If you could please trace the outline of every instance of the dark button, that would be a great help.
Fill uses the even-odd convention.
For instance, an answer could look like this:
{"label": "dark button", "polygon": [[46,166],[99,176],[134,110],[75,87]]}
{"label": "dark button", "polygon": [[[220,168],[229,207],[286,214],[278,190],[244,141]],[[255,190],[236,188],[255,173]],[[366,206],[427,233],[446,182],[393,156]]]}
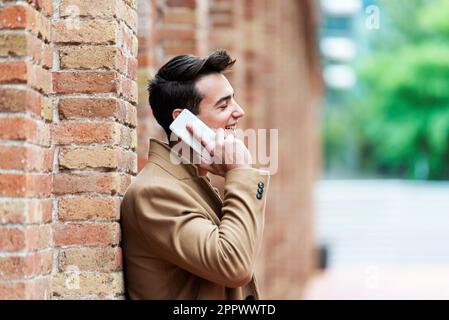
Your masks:
{"label": "dark button", "polygon": [[262,189],[264,188],[258,188],[258,193],[261,193],[262,194],[264,190]]}
{"label": "dark button", "polygon": [[262,198],[262,194],[261,193],[257,193],[256,198],[260,200]]}
{"label": "dark button", "polygon": [[263,182],[259,182],[258,185],[259,188],[264,188],[264,183]]}
{"label": "dark button", "polygon": [[247,300],[255,300],[255,297],[253,295],[249,295],[244,299]]}

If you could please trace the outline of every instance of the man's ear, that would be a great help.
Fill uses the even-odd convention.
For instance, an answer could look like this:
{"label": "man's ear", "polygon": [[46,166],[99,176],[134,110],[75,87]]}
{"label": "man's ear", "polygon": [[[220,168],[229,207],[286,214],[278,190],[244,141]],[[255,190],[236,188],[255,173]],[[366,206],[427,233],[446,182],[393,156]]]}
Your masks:
{"label": "man's ear", "polygon": [[181,109],[177,108],[173,110],[172,113],[173,120],[176,119],[177,116],[181,113],[183,109]]}

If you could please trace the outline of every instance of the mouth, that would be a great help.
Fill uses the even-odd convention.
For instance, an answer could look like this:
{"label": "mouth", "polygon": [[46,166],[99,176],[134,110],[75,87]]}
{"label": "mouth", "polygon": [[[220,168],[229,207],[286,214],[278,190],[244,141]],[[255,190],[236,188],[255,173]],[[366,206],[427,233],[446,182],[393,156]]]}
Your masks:
{"label": "mouth", "polygon": [[237,126],[237,124],[235,124],[233,125],[225,126],[225,129],[230,130],[235,130]]}

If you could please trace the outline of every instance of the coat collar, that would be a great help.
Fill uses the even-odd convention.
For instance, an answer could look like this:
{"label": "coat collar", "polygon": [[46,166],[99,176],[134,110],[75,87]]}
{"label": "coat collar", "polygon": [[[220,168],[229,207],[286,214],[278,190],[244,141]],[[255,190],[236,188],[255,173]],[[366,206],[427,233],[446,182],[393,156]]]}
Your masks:
{"label": "coat collar", "polygon": [[[168,144],[153,138],[149,138],[149,159],[156,163],[179,179],[188,179],[201,177],[199,174],[198,166],[189,162],[186,158],[180,156],[174,152]],[[173,163],[172,159],[176,159],[179,164]],[[210,182],[210,178],[207,173],[205,177]]]}

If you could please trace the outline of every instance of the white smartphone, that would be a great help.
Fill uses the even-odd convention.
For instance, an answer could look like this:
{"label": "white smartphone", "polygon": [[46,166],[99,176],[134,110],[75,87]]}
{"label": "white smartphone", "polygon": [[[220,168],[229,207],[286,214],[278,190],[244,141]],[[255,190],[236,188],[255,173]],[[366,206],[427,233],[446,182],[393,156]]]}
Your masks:
{"label": "white smartphone", "polygon": [[207,160],[211,160],[211,157],[205,149],[201,144],[201,142],[194,138],[191,133],[187,130],[186,125],[191,124],[195,132],[202,136],[206,143],[214,142],[216,133],[191,112],[187,109],[183,109],[183,110],[176,118],[169,127],[171,131],[185,143],[191,147],[194,151],[201,155]]}

